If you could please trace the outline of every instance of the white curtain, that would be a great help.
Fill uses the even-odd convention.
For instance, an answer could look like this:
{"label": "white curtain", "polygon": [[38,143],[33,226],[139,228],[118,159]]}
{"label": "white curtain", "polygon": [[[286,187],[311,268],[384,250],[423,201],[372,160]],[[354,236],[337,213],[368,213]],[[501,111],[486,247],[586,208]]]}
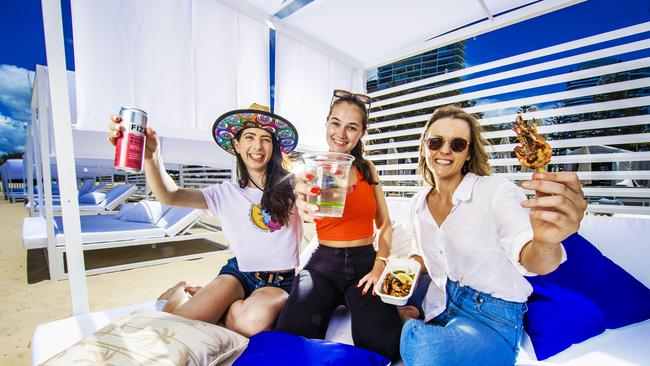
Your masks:
{"label": "white curtain", "polygon": [[78,124],[80,128],[91,130],[105,130],[109,116],[117,112],[120,106],[135,106],[148,112],[150,126],[156,129],[159,136],[195,140],[211,140],[210,128],[217,117],[228,110],[247,107],[254,102],[268,105],[269,96],[268,85],[268,29],[266,25],[241,14],[212,0],[72,0],[72,11],[77,87]]}
{"label": "white curtain", "polygon": [[325,123],[333,90],[337,88],[358,92],[365,92],[362,80],[362,72],[333,58],[311,47],[278,32],[276,44],[276,96],[275,111],[290,121],[297,127],[299,134],[299,148],[306,150],[319,150],[328,149],[325,140]]}
{"label": "white curtain", "polygon": [[229,169],[233,167],[234,157],[217,146],[214,141],[203,141],[163,137],[161,140],[161,154],[163,159],[166,164],[171,163],[175,163],[189,165],[204,165],[219,168]]}

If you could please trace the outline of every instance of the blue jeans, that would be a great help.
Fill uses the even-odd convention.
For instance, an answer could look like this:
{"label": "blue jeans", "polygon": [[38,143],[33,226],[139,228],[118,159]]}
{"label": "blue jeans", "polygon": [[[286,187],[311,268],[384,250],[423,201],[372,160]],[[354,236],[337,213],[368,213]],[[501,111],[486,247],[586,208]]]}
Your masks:
{"label": "blue jeans", "polygon": [[[236,278],[242,286],[244,290],[246,298],[250,296],[253,291],[259,288],[269,286],[277,287],[282,289],[288,293],[290,293],[295,276],[295,272],[284,273],[252,272],[243,272],[239,270],[236,258],[233,257],[228,260],[226,264],[220,270],[219,275],[227,274]],[[265,278],[258,278],[261,273]]]}
{"label": "blue jeans", "polygon": [[523,315],[527,309],[525,304],[505,301],[460,285],[456,282],[448,280],[447,285],[447,299],[446,310],[428,323],[413,319],[406,322],[402,329],[400,350],[402,358],[406,365],[434,365],[439,366],[452,365],[456,366],[473,365],[514,365],[516,360],[523,329]]}
{"label": "blue jeans", "polygon": [[352,337],[356,346],[377,352],[393,360],[399,359],[399,343],[401,328],[401,322],[395,306],[381,302],[380,296],[373,296],[371,289],[364,296],[357,284],[360,279],[372,270],[376,255],[372,244],[366,246],[345,248],[336,248],[320,245],[306,266],[296,277],[292,291],[278,318],[276,330],[303,336],[307,338],[323,339],[327,331],[331,315],[339,305],[344,305],[350,310]]}

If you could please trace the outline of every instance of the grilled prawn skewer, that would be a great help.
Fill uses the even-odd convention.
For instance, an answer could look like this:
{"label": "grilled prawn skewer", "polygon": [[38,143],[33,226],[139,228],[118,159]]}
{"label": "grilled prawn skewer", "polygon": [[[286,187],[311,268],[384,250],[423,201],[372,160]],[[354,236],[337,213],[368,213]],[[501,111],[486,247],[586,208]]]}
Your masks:
{"label": "grilled prawn skewer", "polygon": [[552,149],[549,143],[542,137],[538,134],[535,122],[531,128],[526,123],[520,115],[518,115],[515,122],[513,122],[511,128],[515,131],[522,146],[518,146],[514,148],[514,152],[521,164],[534,169],[538,172],[544,172],[544,166],[550,162],[552,154]]}

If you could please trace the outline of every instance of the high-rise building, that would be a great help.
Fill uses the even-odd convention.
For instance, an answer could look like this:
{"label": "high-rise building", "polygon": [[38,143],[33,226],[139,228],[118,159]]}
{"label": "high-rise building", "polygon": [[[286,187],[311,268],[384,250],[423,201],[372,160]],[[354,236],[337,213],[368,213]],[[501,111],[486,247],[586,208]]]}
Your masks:
{"label": "high-rise building", "polygon": [[[606,75],[598,76],[577,80],[567,82],[566,90],[572,90],[606,84],[614,82],[618,82],[643,78],[650,76],[650,68],[644,68],[640,69],[632,70]],[[623,61],[613,58],[605,58],[586,62],[584,62],[578,65],[578,70],[583,70],[618,63]],[[592,103],[596,102],[598,98],[596,94],[591,96],[575,98],[564,101],[563,105],[565,107]],[[650,95],[650,88],[636,89],[638,90],[627,91],[624,93],[626,97],[636,97]]]}
{"label": "high-rise building", "polygon": [[[583,88],[596,86],[602,84],[602,75],[589,78],[571,81],[567,82],[566,90],[574,90]],[[578,71],[586,70],[591,68],[600,67],[620,62],[621,61],[613,58],[606,58],[585,62],[578,65]],[[593,103],[595,102],[595,95],[588,95],[590,96],[579,97],[564,101],[563,106],[568,107],[578,105]]]}
{"label": "high-rise building", "polygon": [[[367,82],[367,91],[372,92],[416,81],[422,79],[458,70],[464,68],[465,46],[464,42],[460,42],[449,45],[398,61],[391,64],[379,67],[376,74],[369,78]],[[424,89],[433,87],[436,85],[428,85],[419,89]]]}

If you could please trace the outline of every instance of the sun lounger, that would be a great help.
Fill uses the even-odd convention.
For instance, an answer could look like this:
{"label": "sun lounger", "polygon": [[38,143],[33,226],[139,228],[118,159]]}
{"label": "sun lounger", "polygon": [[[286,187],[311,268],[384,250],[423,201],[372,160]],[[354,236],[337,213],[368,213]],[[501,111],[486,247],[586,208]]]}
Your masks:
{"label": "sun lounger", "polygon": [[[172,207],[154,224],[139,222],[124,221],[119,219],[114,215],[93,215],[80,217],[83,247],[84,251],[99,249],[155,244],[194,239],[210,239],[219,247],[223,249],[225,240],[218,229],[199,224],[199,219],[202,215],[202,210]],[[48,248],[48,240],[45,219],[40,217],[29,217],[24,219],[22,232],[23,244],[26,249]],[[51,279],[63,279],[67,277],[63,269],[65,248],[65,239],[61,217],[55,217],[55,244],[53,253],[48,249],[48,255],[55,255],[55,268],[50,268]],[[169,262],[174,260],[195,258],[202,257],[201,253],[188,256],[169,258],[100,268],[85,271],[89,274],[95,274],[127,269]],[[209,230],[199,233],[187,232],[197,224]]]}
{"label": "sun lounger", "polygon": [[[105,192],[105,199],[96,204],[80,202],[79,205],[79,210],[81,215],[89,215],[109,212],[114,210],[137,191],[137,186],[130,184],[120,184],[112,187],[109,191]],[[57,197],[53,197],[53,212],[57,213],[61,213],[60,199]],[[87,193],[95,192],[103,188],[103,184],[101,184],[94,186],[97,187]],[[29,210],[31,202],[30,202],[26,206]],[[37,204],[37,212],[39,208]]]}
{"label": "sun lounger", "polygon": [[25,188],[19,187],[8,187],[6,191],[4,192],[5,198],[5,199],[9,200],[10,203],[14,203],[17,201],[24,201],[27,195]]}

